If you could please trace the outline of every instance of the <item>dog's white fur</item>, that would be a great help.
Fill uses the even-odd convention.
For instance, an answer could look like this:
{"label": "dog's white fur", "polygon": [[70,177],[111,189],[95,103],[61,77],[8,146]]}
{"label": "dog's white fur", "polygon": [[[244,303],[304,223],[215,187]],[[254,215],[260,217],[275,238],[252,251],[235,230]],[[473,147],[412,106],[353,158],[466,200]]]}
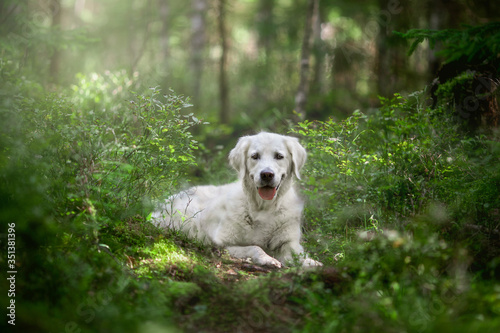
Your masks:
{"label": "dog's white fur", "polygon": [[[198,186],[168,198],[152,216],[154,223],[161,227],[180,230],[190,237],[226,248],[231,256],[238,258],[251,258],[255,264],[279,267],[292,261],[295,254],[304,266],[321,266],[322,264],[306,256],[300,243],[303,202],[296,193],[293,187],[293,175],[300,179],[299,172],[306,160],[306,152],[296,138],[270,133],[263,132],[257,135],[241,137],[229,156],[230,165],[238,171],[240,181],[222,186]],[[259,195],[259,187],[268,186],[264,196]]]}

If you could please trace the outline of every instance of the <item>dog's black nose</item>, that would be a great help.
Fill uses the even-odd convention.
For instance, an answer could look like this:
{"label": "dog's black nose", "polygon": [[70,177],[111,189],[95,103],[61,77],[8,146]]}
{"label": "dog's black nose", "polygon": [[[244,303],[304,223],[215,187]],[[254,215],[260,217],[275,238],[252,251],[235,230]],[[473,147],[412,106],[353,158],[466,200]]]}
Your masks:
{"label": "dog's black nose", "polygon": [[269,169],[264,169],[260,174],[261,180],[264,182],[268,182],[272,181],[274,177],[274,173]]}

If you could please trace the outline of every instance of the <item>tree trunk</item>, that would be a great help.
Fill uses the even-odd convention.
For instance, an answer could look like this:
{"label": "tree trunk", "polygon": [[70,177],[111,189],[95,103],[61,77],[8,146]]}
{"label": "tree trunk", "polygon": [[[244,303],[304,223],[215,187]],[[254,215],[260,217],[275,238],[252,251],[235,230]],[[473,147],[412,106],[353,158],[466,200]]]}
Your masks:
{"label": "tree trunk", "polygon": [[226,30],[225,12],[226,8],[226,0],[219,0],[217,4],[218,6],[218,26],[220,39],[221,51],[221,55],[219,63],[219,80],[220,114],[220,122],[223,124],[228,124],[230,120],[229,103],[229,97],[227,71],[228,45],[227,35]]}
{"label": "tree trunk", "polygon": [[[132,74],[137,71],[140,62],[145,53],[148,42],[151,36],[150,29],[151,25],[150,25],[148,20],[146,20],[145,26],[140,28],[144,29],[143,35],[141,38],[139,30],[136,24],[130,26],[130,36],[135,36],[135,38],[130,38],[129,44],[129,48],[131,51],[131,59],[130,73]],[[143,9],[143,13],[132,13],[131,22],[133,22],[135,16],[151,18],[151,9],[153,5],[152,0],[148,0],[146,5]],[[164,13],[168,14],[168,1],[164,0],[167,11]],[[168,15],[165,19],[163,27],[165,29],[167,22]],[[137,23],[143,23],[140,19]],[[166,36],[163,38],[168,38],[168,35],[165,33]],[[166,61],[165,57],[162,61]]]}
{"label": "tree trunk", "polygon": [[169,5],[169,0],[160,0],[159,11],[160,19],[162,23],[161,34],[159,38],[161,56],[161,60],[162,64],[166,65],[169,54],[169,14],[170,10]]}
{"label": "tree trunk", "polygon": [[[53,50],[52,49],[52,54],[50,60],[50,65],[49,69],[50,73],[49,72],[51,82],[55,84],[59,83],[60,65],[60,61],[61,55],[58,46],[55,46]],[[51,0],[50,7],[52,19],[52,29],[61,29],[61,20],[62,10],[60,0]]]}
{"label": "tree trunk", "polygon": [[273,16],[273,12],[275,4],[275,0],[260,0],[256,19],[258,35],[258,45],[259,49],[264,49],[265,55],[265,61],[266,69],[268,68],[271,55],[271,49],[272,43],[274,39],[275,31]]}
{"label": "tree trunk", "polygon": [[201,80],[203,72],[203,56],[206,38],[205,33],[206,28],[205,17],[205,13],[207,9],[207,4],[206,0],[192,0],[191,30],[191,72],[193,83],[192,92],[194,105],[197,107],[199,105],[201,96]]}
{"label": "tree trunk", "polygon": [[381,33],[377,36],[376,47],[377,45],[376,61],[377,85],[377,89],[378,95],[385,97],[389,97],[389,95],[392,90],[392,81],[391,68],[389,63],[390,55],[388,49],[387,42],[387,38],[385,34]]}
{"label": "tree trunk", "polygon": [[313,21],[314,13],[318,11],[316,9],[319,5],[319,0],[308,0],[308,4],[307,9],[302,46],[300,64],[300,80],[295,98],[295,111],[296,111],[298,120],[305,119],[306,113],[307,94],[309,87],[309,75],[310,63],[311,43],[311,39],[313,27]]}
{"label": "tree trunk", "polygon": [[312,52],[314,60],[314,64],[312,74],[311,82],[309,92],[309,96],[313,95],[319,96],[322,92],[323,79],[325,58],[325,54],[324,47],[323,43],[321,39],[321,18],[319,4],[314,9],[313,19],[312,24]]}

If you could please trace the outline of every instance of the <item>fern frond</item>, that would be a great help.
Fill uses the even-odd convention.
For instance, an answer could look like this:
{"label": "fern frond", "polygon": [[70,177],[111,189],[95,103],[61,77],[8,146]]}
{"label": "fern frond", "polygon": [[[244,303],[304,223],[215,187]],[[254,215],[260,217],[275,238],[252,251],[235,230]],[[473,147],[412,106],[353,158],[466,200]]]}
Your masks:
{"label": "fern frond", "polygon": [[444,46],[443,50],[439,51],[439,55],[443,56],[446,64],[464,57],[470,62],[482,63],[486,61],[491,62],[499,61],[500,47],[500,22],[493,22],[479,26],[464,26],[465,29],[460,30],[454,29],[435,30],[427,29],[411,29],[405,33],[397,32],[393,32],[398,36],[407,40],[413,40],[408,52],[408,56],[414,53],[419,44],[428,39],[431,50],[435,48],[436,42],[441,42]]}

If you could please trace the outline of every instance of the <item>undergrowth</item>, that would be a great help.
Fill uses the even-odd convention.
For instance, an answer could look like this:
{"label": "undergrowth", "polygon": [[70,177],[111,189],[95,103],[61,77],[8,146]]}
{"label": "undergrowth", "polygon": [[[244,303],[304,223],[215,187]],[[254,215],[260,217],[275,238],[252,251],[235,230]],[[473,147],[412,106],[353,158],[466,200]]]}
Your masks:
{"label": "undergrowth", "polygon": [[[495,331],[500,327],[499,240],[500,175],[497,163],[500,151],[496,134],[464,135],[452,117],[439,106],[431,107],[422,92],[382,100],[382,107],[368,114],[357,111],[345,121],[304,121],[291,130],[310,151],[302,186],[306,204],[304,227],[306,250],[326,265],[322,270],[303,270],[295,267],[279,270],[256,266],[247,260],[233,260],[221,249],[208,247],[175,232],[159,230],[148,222],[152,199],[159,199],[179,189],[195,165],[198,144],[191,129],[204,123],[189,112],[189,100],[170,91],[165,94],[154,88],[132,94],[124,91],[136,86],[122,73],[91,76],[92,84],[83,75],[76,86],[59,94],[30,93],[31,82],[0,83],[9,96],[0,104],[1,131],[0,217],[4,225],[15,223],[16,245],[16,328],[29,332],[333,332],[367,331],[446,332]],[[2,67],[2,76],[21,81],[7,67]],[[225,164],[220,151],[215,160]],[[0,260],[7,261],[5,250]],[[6,298],[0,299],[5,310]],[[0,282],[7,289],[7,280]]]}

